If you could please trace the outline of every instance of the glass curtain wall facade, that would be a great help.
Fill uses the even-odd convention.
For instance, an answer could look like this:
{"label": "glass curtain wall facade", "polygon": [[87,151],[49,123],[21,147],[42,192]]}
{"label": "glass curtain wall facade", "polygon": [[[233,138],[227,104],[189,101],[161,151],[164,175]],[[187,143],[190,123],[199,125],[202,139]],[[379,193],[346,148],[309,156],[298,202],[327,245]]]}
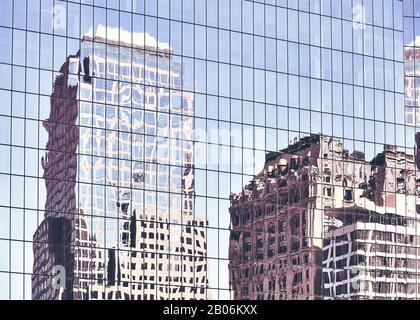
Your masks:
{"label": "glass curtain wall facade", "polygon": [[417,299],[420,294],[418,214],[418,167],[416,140],[416,20],[419,1],[370,0],[4,0],[0,14],[0,254],[0,299],[395,299]]}

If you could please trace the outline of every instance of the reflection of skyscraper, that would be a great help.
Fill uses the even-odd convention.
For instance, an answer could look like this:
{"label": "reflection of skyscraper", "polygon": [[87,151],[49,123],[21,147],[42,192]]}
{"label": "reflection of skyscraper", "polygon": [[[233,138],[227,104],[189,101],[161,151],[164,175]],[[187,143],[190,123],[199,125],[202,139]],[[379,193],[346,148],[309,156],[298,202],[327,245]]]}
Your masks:
{"label": "reflection of skyscraper", "polygon": [[405,106],[406,124],[412,126],[419,125],[420,121],[420,37],[418,37],[406,46],[404,50],[405,60]]}
{"label": "reflection of skyscraper", "polygon": [[232,230],[230,244],[230,278],[236,299],[308,299],[331,298],[359,299],[374,298],[416,298],[420,276],[417,267],[420,257],[416,252],[420,237],[416,227],[418,220],[416,216],[416,177],[414,157],[397,151],[396,147],[389,146],[369,163],[364,160],[364,154],[356,151],[351,154],[344,150],[340,141],[323,136],[314,135],[300,140],[279,153],[268,154],[263,171],[238,195],[232,196],[231,211]]}
{"label": "reflection of skyscraper", "polygon": [[[47,189],[46,218],[62,219],[62,237],[56,241],[73,254],[64,256],[68,281],[62,299],[205,299],[207,285],[205,220],[194,218],[194,145],[191,138],[193,127],[193,94],[180,91],[183,78],[182,64],[171,57],[170,48],[147,34],[128,33],[124,30],[100,27],[84,36],[79,55],[68,59],[61,70],[63,74],[57,78],[51,104],[51,116],[45,123],[49,133],[48,154],[44,166]],[[38,278],[34,278],[33,298],[56,298],[58,292],[50,287],[48,275],[53,266],[64,262],[54,256],[53,243],[56,227],[46,219],[33,238],[43,241],[44,250],[51,252],[52,258],[45,259],[38,246],[34,245],[35,258],[34,271],[46,280],[42,286],[47,294],[42,295]],[[86,252],[71,249],[75,244],[75,235],[84,233],[84,243],[91,249]],[[83,221],[72,218],[83,211]]]}

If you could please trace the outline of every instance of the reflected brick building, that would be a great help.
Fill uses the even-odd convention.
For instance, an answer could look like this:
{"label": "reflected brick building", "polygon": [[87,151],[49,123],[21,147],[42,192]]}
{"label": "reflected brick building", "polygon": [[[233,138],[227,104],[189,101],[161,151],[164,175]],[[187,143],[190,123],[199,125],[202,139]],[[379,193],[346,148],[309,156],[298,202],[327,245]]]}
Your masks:
{"label": "reflected brick building", "polygon": [[376,156],[370,163],[366,164],[366,170],[371,176],[367,185],[362,183],[352,191],[354,200],[344,202],[342,206],[325,207],[325,214],[344,222],[342,227],[329,229],[324,236],[323,258],[324,276],[324,297],[338,299],[417,299],[420,292],[420,273],[418,267],[420,260],[418,249],[420,243],[419,218],[416,210],[418,199],[417,186],[418,174],[415,165],[414,156],[397,151],[396,147],[386,146],[384,151]]}
{"label": "reflected brick building", "polygon": [[405,77],[405,109],[406,125],[413,126],[418,126],[420,117],[419,109],[420,105],[420,88],[419,84],[420,68],[419,69],[420,61],[420,36],[417,36],[411,43],[407,44],[404,49]]}
{"label": "reflected brick building", "polygon": [[318,299],[415,298],[419,291],[420,275],[416,267],[419,261],[416,247],[419,243],[416,208],[417,196],[414,156],[397,151],[395,147],[389,146],[370,162],[366,162],[363,153],[355,151],[351,154],[343,149],[341,141],[326,136],[312,135],[294,143],[280,152],[267,154],[264,170],[246,186],[241,194],[231,196],[230,214],[232,227],[229,252],[230,262],[230,281],[236,299]]}

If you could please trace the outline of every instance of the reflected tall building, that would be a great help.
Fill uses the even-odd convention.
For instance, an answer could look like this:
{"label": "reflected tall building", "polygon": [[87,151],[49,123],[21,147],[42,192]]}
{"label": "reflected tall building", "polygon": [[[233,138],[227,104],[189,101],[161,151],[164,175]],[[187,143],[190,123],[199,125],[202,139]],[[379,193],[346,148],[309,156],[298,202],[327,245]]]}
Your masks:
{"label": "reflected tall building", "polygon": [[[34,258],[33,299],[207,299],[206,220],[194,216],[194,144],[192,140],[194,103],[193,94],[181,91],[183,76],[183,63],[171,58],[171,48],[145,33],[132,33],[99,25],[97,29],[89,32],[83,37],[79,53],[68,58],[55,82],[50,116],[44,123],[49,135],[46,157],[42,160],[47,191],[46,214],[34,236]],[[65,284],[55,282],[57,264],[64,267],[66,278]]]}
{"label": "reflected tall building", "polygon": [[417,3],[411,0],[403,0],[404,8],[404,52],[405,74],[405,122],[407,126],[419,126],[420,122],[419,102],[420,92],[420,71],[419,67],[420,61],[420,36],[417,29],[420,15],[420,9]]}
{"label": "reflected tall building", "polygon": [[380,153],[370,162],[363,165],[370,176],[368,183],[359,183],[353,190],[353,200],[325,208],[325,214],[341,220],[343,225],[337,228],[331,228],[325,233],[323,249],[324,295],[326,299],[386,299],[390,300],[401,299],[418,299],[420,292],[420,273],[418,267],[420,260],[418,249],[420,242],[420,221],[418,216],[420,200],[418,190],[420,176],[416,168],[414,155],[399,151],[396,146],[385,146],[384,151]]}

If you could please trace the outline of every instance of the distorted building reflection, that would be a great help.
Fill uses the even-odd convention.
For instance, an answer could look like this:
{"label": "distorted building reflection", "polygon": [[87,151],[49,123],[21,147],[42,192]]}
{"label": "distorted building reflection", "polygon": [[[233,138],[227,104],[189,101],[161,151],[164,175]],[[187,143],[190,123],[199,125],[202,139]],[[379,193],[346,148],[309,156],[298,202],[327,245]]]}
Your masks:
{"label": "distorted building reflection", "polygon": [[415,157],[399,151],[393,146],[388,146],[370,162],[366,161],[362,152],[344,150],[340,140],[321,135],[313,135],[297,140],[281,152],[267,154],[265,168],[243,190],[241,194],[231,195],[230,211],[232,228],[230,243],[230,280],[236,299],[415,299],[419,293],[420,274],[417,268],[420,259],[416,251],[420,241],[418,213],[418,182],[420,178],[415,165]]}
{"label": "distorted building reflection", "polygon": [[[43,122],[49,136],[46,155],[43,164],[47,195],[45,218],[34,235],[34,260],[33,299],[208,299],[206,220],[195,216],[194,207],[195,184],[194,165],[194,145],[191,139],[193,127],[193,94],[181,91],[183,79],[183,67],[181,62],[171,57],[171,48],[145,33],[131,33],[118,28],[100,26],[84,35],[79,53],[68,58],[55,82],[51,102],[50,118]],[[57,264],[65,267],[66,281],[57,289],[52,285],[55,280],[53,269]]]}
{"label": "distorted building reflection", "polygon": [[406,124],[410,126],[418,126],[420,122],[420,53],[420,37],[416,37],[413,41],[407,44],[404,49],[405,67],[405,110]]}

